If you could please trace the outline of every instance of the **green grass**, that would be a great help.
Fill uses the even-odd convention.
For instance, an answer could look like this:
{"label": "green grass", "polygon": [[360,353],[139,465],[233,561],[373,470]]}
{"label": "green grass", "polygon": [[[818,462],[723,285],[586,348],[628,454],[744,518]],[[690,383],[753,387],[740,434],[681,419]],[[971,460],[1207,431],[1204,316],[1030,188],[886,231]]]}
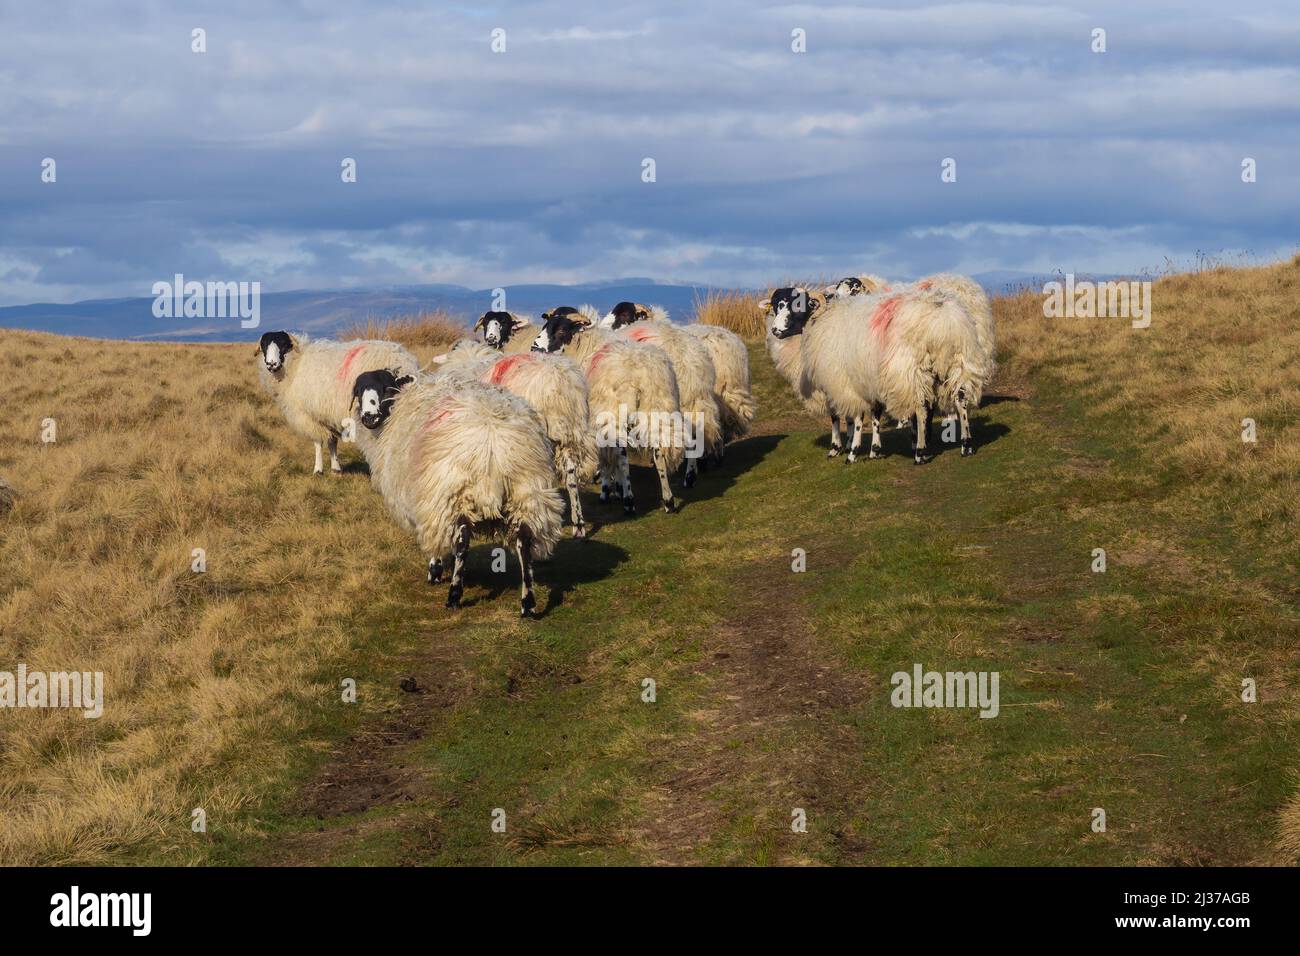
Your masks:
{"label": "green grass", "polygon": [[[971,460],[947,451],[923,469],[910,464],[904,432],[886,434],[892,456],[851,466],[825,459],[822,424],[802,417],[758,347],[752,360],[766,433],[734,446],[723,468],[706,472],[678,515],[646,514],[629,522],[592,500],[587,513],[609,521],[590,543],[566,542],[538,580],[562,588],[562,600],[539,622],[514,621],[514,572],[494,583],[486,547],[475,550],[468,607],[453,616],[440,607],[445,589],[423,586],[417,550],[394,556],[386,599],[356,613],[351,648],[322,683],[357,677],[362,703],[323,700],[278,789],[195,842],[145,847],[138,859],[153,862],[385,864],[856,863],[891,864],[1239,864],[1268,860],[1298,751],[1294,712],[1278,678],[1295,636],[1296,608],[1259,585],[1250,556],[1226,547],[1212,504],[1197,505],[1146,449],[1127,444],[1123,422],[1093,413],[1045,375],[1029,397],[987,405],[975,420],[976,434],[992,438]],[[918,663],[931,670],[999,671],[1002,713],[986,721],[970,711],[892,708],[890,675]],[[400,781],[401,796],[321,817],[302,806],[331,773],[346,780],[360,754]],[[409,673],[427,687],[442,681],[441,705],[415,710],[396,682]],[[407,727],[410,738],[367,748],[345,740],[383,726]],[[1260,703],[1240,702],[1240,678],[1260,680]],[[807,810],[808,833],[790,832],[792,808]],[[1108,551],[1107,573],[1091,573],[1092,548]],[[1106,809],[1107,833],[1091,832],[1091,808]],[[807,550],[808,571],[790,571],[791,549]],[[641,680],[657,681],[657,702],[641,702]],[[506,810],[506,833],[491,832],[493,808]],[[649,483],[637,489],[643,502],[655,500]]]}

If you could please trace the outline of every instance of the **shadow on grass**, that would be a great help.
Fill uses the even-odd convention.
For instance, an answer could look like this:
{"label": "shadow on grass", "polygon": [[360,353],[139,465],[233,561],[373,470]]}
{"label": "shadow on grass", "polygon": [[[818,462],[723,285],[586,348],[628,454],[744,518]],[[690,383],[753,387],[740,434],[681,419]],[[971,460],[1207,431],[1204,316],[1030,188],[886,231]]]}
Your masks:
{"label": "shadow on grass", "polygon": [[[568,594],[578,586],[599,581],[613,573],[618,566],[629,559],[629,553],[620,546],[590,538],[576,539],[566,536],[558,542],[550,559],[534,563],[534,575],[540,592],[545,589],[546,601],[540,612],[544,615],[563,604]],[[494,551],[500,544],[486,542],[481,546],[471,548],[466,567],[467,588],[477,586],[483,590],[464,599],[463,606],[467,608],[517,597],[519,586],[519,568],[512,550],[508,549],[504,571],[493,571]],[[439,586],[445,592],[446,582]]]}

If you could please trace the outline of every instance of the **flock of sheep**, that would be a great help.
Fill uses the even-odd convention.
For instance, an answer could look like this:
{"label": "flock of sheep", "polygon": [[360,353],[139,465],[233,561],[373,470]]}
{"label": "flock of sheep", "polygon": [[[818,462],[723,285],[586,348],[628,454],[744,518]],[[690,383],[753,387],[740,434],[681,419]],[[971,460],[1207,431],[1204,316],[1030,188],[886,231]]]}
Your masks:
{"label": "flock of sheep", "polygon": [[[675,510],[670,476],[680,468],[684,487],[692,487],[703,461],[721,461],[727,442],[746,434],[755,416],[746,345],[736,334],[715,325],[674,325],[661,308],[622,301],[602,317],[590,307],[558,307],[542,314],[539,324],[506,311],[488,311],[467,336],[422,369],[411,352],[396,343],[374,340],[343,343],[280,331],[263,334],[258,350],[261,379],[293,430],[315,443],[315,473],[323,473],[322,445],[328,449],[332,472],[339,473],[338,441],[353,440],[368,464],[373,485],[398,523],[413,533],[428,562],[428,583],[444,579],[443,556],[452,558],[447,607],[459,607],[471,535],[486,535],[513,547],[520,563],[520,616],[534,615],[533,562],[549,555],[562,533],[565,490],[574,537],[586,536],[579,488],[599,478],[600,500],[618,499],[628,515],[636,513],[629,472],[631,463],[656,469],[664,511]],[[879,457],[881,415],[913,422],[916,462],[924,461],[933,411],[959,417],[963,455],[971,452],[968,409],[977,404],[993,369],[993,322],[985,293],[968,278],[943,275],[896,288],[872,276],[847,278],[831,289],[780,288],[761,304],[767,313],[769,355],[812,412],[832,417],[831,457],[842,450],[840,418],[854,421],[848,461],[858,458],[865,415],[872,416],[871,457]]]}

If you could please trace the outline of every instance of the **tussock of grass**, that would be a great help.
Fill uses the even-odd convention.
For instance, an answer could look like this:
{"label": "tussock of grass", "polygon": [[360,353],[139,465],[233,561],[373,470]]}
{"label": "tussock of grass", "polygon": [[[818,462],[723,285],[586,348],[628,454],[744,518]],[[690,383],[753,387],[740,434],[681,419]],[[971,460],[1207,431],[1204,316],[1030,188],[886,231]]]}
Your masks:
{"label": "tussock of grass", "polygon": [[373,339],[395,341],[411,349],[430,348],[444,348],[469,333],[469,327],[464,318],[443,310],[436,310],[379,321],[371,318],[346,328],[340,336],[344,339]]}
{"label": "tussock of grass", "polygon": [[758,306],[759,297],[753,294],[736,291],[712,290],[702,299],[697,298],[694,306],[697,323],[720,326],[729,330],[748,341],[761,340],[765,334],[763,313]]}

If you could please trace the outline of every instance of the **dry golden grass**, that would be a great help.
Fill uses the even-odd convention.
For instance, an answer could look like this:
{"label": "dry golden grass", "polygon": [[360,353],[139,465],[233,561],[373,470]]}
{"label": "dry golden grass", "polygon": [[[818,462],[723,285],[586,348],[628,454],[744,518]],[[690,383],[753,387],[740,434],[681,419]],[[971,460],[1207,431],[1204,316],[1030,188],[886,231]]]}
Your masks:
{"label": "dry golden grass", "polygon": [[[1126,319],[1045,319],[1042,294],[1030,292],[994,301],[1001,350],[1008,356],[1007,373],[1025,376],[1048,372],[1099,411],[1122,413],[1154,459],[1164,461],[1181,482],[1192,482],[1208,496],[1228,496],[1235,505],[1229,519],[1236,530],[1278,547],[1293,541],[1300,481],[1300,341],[1300,257],[1287,262],[1254,269],[1221,268],[1159,279],[1152,285],[1152,322],[1148,329],[1133,329]],[[1243,419],[1256,422],[1257,442],[1242,441]]]}
{"label": "dry golden grass", "polygon": [[[184,844],[193,807],[203,807],[214,827],[285,772],[289,737],[335,688],[311,680],[323,661],[337,660],[348,643],[345,618],[380,581],[386,557],[408,556],[410,542],[386,517],[364,474],[312,478],[310,448],[290,433],[256,383],[254,346],[130,344],[1,331],[0,372],[8,383],[9,414],[0,425],[0,472],[17,490],[13,509],[0,517],[0,669],[103,671],[106,703],[97,721],[68,710],[0,710],[0,862],[8,864],[96,863],[163,833]],[[57,422],[57,443],[40,443],[41,420],[49,415]],[[206,549],[207,573],[191,572],[193,548]]]}
{"label": "dry golden grass", "polygon": [[722,326],[748,341],[760,340],[765,336],[764,315],[758,306],[759,296],[735,291],[724,291],[714,290],[695,302],[695,321],[704,324]]}
{"label": "dry golden grass", "polygon": [[379,321],[369,317],[365,322],[352,325],[343,330],[339,339],[373,339],[395,341],[409,348],[441,349],[469,334],[469,326],[463,318],[443,310],[436,310]]}

